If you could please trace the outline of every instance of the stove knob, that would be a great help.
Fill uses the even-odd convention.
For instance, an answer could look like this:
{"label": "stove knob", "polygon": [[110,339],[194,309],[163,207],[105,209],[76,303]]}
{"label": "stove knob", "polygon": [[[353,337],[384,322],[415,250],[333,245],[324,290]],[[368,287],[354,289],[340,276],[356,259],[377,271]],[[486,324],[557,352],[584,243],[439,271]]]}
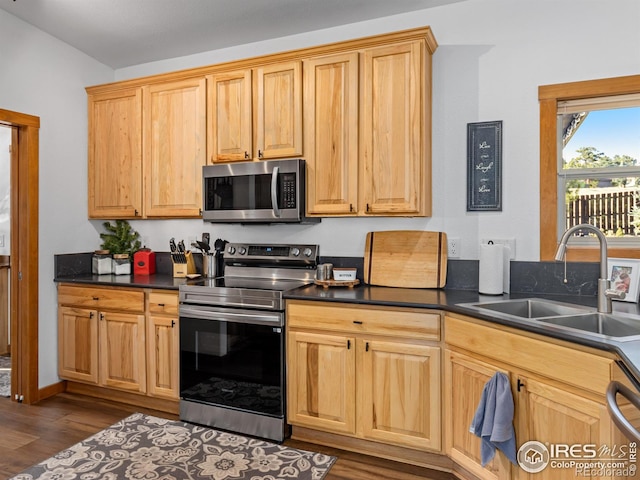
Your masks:
{"label": "stove knob", "polygon": [[236,250],[235,247],[231,246],[229,248],[228,246],[227,253],[229,253],[231,255],[235,254]]}
{"label": "stove knob", "polygon": [[241,256],[242,255],[246,254],[247,250],[245,247],[240,247],[238,252]]}
{"label": "stove knob", "polygon": [[291,254],[295,257],[299,256],[300,252],[299,248],[295,247],[291,249]]}
{"label": "stove knob", "polygon": [[310,257],[312,255],[312,251],[310,247],[309,249],[308,247],[304,249],[303,254],[306,257]]}

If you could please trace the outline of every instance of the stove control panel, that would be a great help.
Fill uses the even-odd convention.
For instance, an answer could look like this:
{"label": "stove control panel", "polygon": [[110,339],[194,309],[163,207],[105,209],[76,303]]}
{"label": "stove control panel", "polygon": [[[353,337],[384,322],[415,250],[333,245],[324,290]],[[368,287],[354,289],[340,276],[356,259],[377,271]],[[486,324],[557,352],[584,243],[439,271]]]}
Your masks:
{"label": "stove control panel", "polygon": [[230,261],[256,260],[257,261],[278,263],[284,261],[300,261],[306,263],[316,263],[319,255],[319,246],[315,245],[295,244],[291,245],[275,244],[250,244],[228,243],[224,256],[225,262]]}

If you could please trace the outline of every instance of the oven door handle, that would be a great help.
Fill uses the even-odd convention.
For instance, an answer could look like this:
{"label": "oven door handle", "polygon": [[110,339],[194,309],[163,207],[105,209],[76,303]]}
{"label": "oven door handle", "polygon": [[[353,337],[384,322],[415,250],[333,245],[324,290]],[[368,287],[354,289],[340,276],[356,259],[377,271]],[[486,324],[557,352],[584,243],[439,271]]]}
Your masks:
{"label": "oven door handle", "polygon": [[281,211],[278,205],[277,192],[277,181],[279,174],[279,167],[275,166],[272,171],[271,186],[271,196],[272,208],[275,216],[278,218],[281,216]]}
{"label": "oven door handle", "polygon": [[248,310],[234,310],[222,308],[210,307],[204,307],[185,305],[180,305],[179,312],[180,318],[184,317],[224,322],[235,323],[281,326],[284,326],[284,314],[280,312],[267,312]]}

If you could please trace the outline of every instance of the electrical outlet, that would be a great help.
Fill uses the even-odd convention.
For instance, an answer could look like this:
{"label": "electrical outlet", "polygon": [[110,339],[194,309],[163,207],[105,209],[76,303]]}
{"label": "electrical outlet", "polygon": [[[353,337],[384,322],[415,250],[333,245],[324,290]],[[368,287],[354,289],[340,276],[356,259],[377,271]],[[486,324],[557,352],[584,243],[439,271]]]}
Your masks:
{"label": "electrical outlet", "polygon": [[496,238],[491,237],[491,238],[481,238],[481,244],[489,244],[489,242],[493,242],[494,244],[498,244],[508,246],[510,250],[510,259],[513,260],[515,259],[516,247],[516,242],[515,238]]}
{"label": "electrical outlet", "polygon": [[447,244],[448,253],[448,257],[451,258],[460,258],[460,240],[459,238],[451,237],[453,238],[448,238]]}

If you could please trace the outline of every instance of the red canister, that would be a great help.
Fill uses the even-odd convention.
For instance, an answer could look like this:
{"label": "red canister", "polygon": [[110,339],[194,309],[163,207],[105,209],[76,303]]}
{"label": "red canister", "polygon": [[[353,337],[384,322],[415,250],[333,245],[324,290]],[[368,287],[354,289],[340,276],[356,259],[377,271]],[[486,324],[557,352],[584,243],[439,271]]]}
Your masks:
{"label": "red canister", "polygon": [[133,271],[134,275],[148,275],[155,274],[156,269],[155,252],[154,252],[147,248],[143,248],[134,253],[133,262]]}

